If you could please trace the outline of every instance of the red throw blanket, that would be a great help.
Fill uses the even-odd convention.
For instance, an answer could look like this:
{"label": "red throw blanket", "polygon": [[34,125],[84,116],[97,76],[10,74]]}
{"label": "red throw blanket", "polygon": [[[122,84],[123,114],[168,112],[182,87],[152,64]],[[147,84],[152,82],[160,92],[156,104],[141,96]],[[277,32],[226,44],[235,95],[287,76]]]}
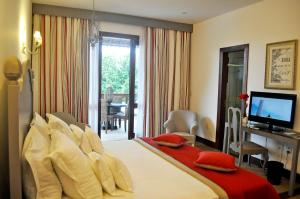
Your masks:
{"label": "red throw blanket", "polygon": [[197,148],[187,145],[177,148],[172,148],[164,146],[157,145],[151,138],[141,138],[142,140],[177,160],[178,161],[214,182],[223,188],[223,189],[231,199],[279,199],[279,196],[276,191],[270,183],[265,179],[249,171],[240,168],[235,172],[229,173],[219,172],[211,170],[201,168],[194,165],[194,161],[198,158],[198,154],[201,150]]}

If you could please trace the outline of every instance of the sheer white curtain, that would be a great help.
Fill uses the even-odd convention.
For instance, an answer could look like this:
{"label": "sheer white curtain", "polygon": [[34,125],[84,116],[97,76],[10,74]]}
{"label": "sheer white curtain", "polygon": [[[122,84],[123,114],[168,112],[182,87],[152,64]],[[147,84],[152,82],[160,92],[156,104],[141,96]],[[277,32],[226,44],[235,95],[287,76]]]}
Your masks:
{"label": "sheer white curtain", "polygon": [[89,122],[88,122],[92,129],[96,132],[98,132],[98,108],[99,88],[99,45],[97,44],[96,43],[95,47],[90,47],[90,57],[89,84],[89,105],[88,118]]}
{"label": "sheer white curtain", "polygon": [[136,119],[134,127],[134,132],[136,133],[136,137],[142,137],[144,133],[143,133],[144,113],[144,81],[145,61],[145,34],[146,28],[143,35],[143,32],[139,34],[139,46],[137,46],[136,53],[136,71],[137,69],[136,77],[138,81],[137,86],[137,93],[136,100],[138,104],[136,114]]}

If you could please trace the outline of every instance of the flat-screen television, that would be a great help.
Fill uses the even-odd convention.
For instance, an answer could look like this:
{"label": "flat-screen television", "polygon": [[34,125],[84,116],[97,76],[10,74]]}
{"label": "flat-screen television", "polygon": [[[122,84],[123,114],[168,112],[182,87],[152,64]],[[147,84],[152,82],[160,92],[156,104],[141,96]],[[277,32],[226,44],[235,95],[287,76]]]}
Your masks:
{"label": "flat-screen television", "polygon": [[263,123],[269,125],[269,130],[273,129],[273,125],[281,127],[289,128],[293,128],[296,103],[297,95],[291,94],[272,93],[262,92],[256,92],[252,91],[250,96],[249,113],[249,120],[251,121]]}

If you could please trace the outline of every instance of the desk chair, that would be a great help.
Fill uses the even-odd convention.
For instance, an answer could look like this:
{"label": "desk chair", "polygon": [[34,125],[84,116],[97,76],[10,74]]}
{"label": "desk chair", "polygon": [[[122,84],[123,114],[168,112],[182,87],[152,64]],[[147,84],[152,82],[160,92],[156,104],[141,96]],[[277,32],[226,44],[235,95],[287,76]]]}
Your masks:
{"label": "desk chair", "polygon": [[[248,156],[248,162],[250,165],[250,159],[251,155],[255,155],[262,154],[262,155],[264,159],[263,168],[265,168],[267,162],[269,157],[268,156],[268,149],[262,146],[250,141],[243,141],[243,137],[241,129],[242,118],[240,109],[239,108],[229,107],[228,110],[228,134],[227,153],[229,153],[229,148],[233,150],[235,152],[239,154],[239,158],[238,165],[241,166],[242,158],[243,160],[243,155],[247,154]],[[230,137],[233,135],[233,138]]]}

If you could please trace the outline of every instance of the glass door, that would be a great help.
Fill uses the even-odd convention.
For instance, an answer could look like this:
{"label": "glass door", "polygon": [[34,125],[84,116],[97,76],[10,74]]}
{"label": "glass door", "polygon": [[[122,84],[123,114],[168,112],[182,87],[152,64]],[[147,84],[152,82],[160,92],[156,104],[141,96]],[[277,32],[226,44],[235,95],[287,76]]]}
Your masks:
{"label": "glass door", "polygon": [[138,43],[138,37],[136,36],[113,33],[101,32],[100,37],[100,60],[99,81],[100,85],[99,100],[99,127],[98,131],[103,140],[111,140],[132,139],[135,135],[133,129],[134,125],[135,85],[135,50]]}
{"label": "glass door", "polygon": [[244,65],[244,53],[243,51],[239,51],[237,52],[232,52],[228,53],[229,61],[228,66],[227,64],[228,70],[228,77],[226,89],[226,97],[225,108],[226,112],[225,117],[225,121],[228,121],[228,116],[227,111],[229,107],[242,108],[241,105],[241,101],[239,97],[243,90],[243,85]]}

